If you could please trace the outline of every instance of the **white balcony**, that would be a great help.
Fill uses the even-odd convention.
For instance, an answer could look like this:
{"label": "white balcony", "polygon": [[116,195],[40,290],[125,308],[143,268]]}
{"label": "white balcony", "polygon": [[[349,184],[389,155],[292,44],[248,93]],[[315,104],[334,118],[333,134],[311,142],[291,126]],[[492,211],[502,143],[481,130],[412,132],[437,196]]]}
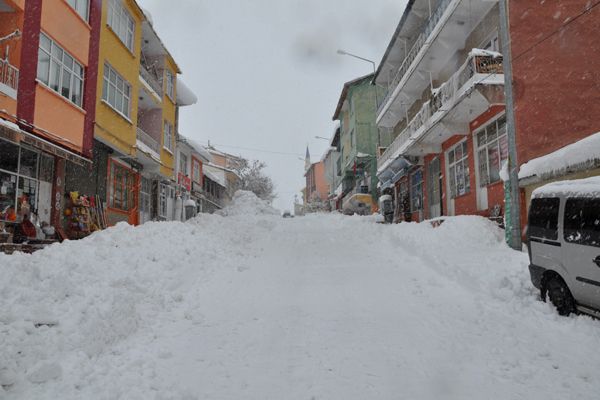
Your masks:
{"label": "white balcony", "polygon": [[432,153],[436,154],[441,152],[441,144],[455,134],[469,134],[469,123],[492,104],[502,104],[504,99],[503,91],[504,79],[502,64],[502,59],[500,55],[474,49],[470,54],[467,60],[455,74],[439,88],[433,90],[430,100],[424,103],[420,110],[409,122],[407,126],[395,139],[378,160],[378,173],[382,174],[399,156],[421,156]]}
{"label": "white balcony", "polygon": [[141,163],[147,171],[154,173],[158,173],[160,169],[161,158],[160,157],[160,144],[158,141],[138,127],[137,130],[137,135],[136,148],[138,149],[137,154],[137,161]]}
{"label": "white balcony", "polygon": [[142,65],[140,65],[140,81],[146,88],[159,102],[162,101],[163,92],[161,84],[159,80],[154,74],[149,71]]}
{"label": "white balcony", "polygon": [[[459,53],[464,49],[466,42],[473,30],[486,16],[498,0],[440,0],[430,14],[425,15],[425,22],[419,25],[419,29],[412,29],[406,28],[405,36],[416,37],[414,41],[408,39],[406,44],[411,43],[406,49],[401,42],[406,39],[399,38],[392,51],[397,58],[398,54],[406,55],[398,62],[392,61],[390,56],[377,79],[377,84],[387,88],[387,93],[378,110],[377,119],[378,126],[385,128],[394,128],[404,116],[406,112],[432,81],[445,80],[444,72],[454,61]],[[419,17],[422,10],[414,11]],[[417,5],[424,6],[418,2],[413,7]]]}
{"label": "white balcony", "polygon": [[10,64],[7,60],[0,59],[0,91],[10,97],[16,100],[18,91],[19,70],[15,67]]}

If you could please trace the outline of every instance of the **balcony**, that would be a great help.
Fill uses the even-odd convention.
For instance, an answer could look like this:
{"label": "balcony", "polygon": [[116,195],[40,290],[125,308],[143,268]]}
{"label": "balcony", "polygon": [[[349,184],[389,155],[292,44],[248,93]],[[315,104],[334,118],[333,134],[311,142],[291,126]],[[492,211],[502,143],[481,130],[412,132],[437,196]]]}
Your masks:
{"label": "balcony", "polygon": [[162,86],[157,77],[153,76],[155,75],[149,71],[142,65],[140,65],[140,76],[145,83],[153,90],[159,99],[162,99],[163,93]]}
{"label": "balcony", "polygon": [[158,141],[138,127],[137,130],[137,148],[148,154],[156,159],[156,161],[160,161],[160,144]]}
{"label": "balcony", "polygon": [[420,156],[430,153],[439,153],[443,142],[452,136],[458,134],[467,134],[469,130],[468,125],[472,119],[486,110],[490,104],[503,102],[503,91],[504,79],[501,55],[477,49],[473,49],[465,63],[453,74],[451,78],[438,88],[433,90],[430,100],[424,103],[421,108],[378,160],[378,173],[382,172],[395,160],[402,155],[411,156]]}
{"label": "balcony", "polygon": [[0,59],[0,91],[10,97],[16,100],[17,98],[18,86],[19,74],[19,70],[15,67],[8,63],[8,61]]}
{"label": "balcony", "polygon": [[[378,85],[385,87],[387,91],[385,96],[378,109],[377,116],[377,125],[383,128],[394,128],[406,112],[432,81],[446,79],[444,75],[448,65],[452,65],[458,53],[462,52],[466,41],[474,30],[484,19],[498,1],[439,0],[436,7],[416,30],[407,28],[407,32],[402,33],[406,37],[417,37],[397,63],[397,70],[393,66],[396,61],[388,61],[390,68],[386,74],[383,70],[377,80]],[[394,46],[396,53],[400,52],[401,45],[398,41]],[[418,20],[422,14],[415,11],[418,15],[414,19]]]}

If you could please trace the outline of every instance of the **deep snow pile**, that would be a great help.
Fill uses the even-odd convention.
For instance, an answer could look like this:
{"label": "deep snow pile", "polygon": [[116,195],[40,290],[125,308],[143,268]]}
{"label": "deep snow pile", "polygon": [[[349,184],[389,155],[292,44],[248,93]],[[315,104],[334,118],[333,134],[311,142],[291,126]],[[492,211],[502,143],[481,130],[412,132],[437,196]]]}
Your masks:
{"label": "deep snow pile", "polygon": [[57,245],[33,255],[0,256],[0,399],[17,399],[385,399],[523,399],[563,398],[596,399],[600,386],[597,370],[600,357],[590,350],[600,346],[600,324],[586,317],[560,318],[549,305],[539,302],[528,278],[526,255],[509,250],[502,241],[502,232],[486,220],[475,217],[450,218],[437,229],[428,224],[379,225],[371,218],[318,215],[286,220],[256,198],[242,192],[225,212],[229,217],[203,215],[188,223],[151,223],[137,228],[121,225],[78,242]]}
{"label": "deep snow pile", "polygon": [[217,214],[224,216],[233,216],[256,215],[279,215],[279,211],[278,211],[264,201],[260,199],[252,192],[239,190],[235,193],[233,199],[232,204],[217,212]]}

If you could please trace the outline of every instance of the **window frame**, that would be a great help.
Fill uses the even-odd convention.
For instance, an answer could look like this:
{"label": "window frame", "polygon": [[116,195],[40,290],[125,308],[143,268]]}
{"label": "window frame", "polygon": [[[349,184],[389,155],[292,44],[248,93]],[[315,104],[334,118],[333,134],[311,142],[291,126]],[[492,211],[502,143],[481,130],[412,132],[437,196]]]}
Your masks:
{"label": "window frame", "polygon": [[[410,195],[410,208],[411,212],[416,212],[420,211],[424,209],[423,198],[423,169],[419,169],[411,173],[409,185],[410,187],[409,191]],[[420,180],[416,184],[414,180],[416,176],[420,176]],[[417,197],[419,200],[419,205],[415,204]]]}
{"label": "window frame", "polygon": [[[173,152],[173,131],[174,127],[173,126],[169,121],[165,120],[163,126],[163,148],[172,154]],[[167,142],[168,144],[170,146],[167,146]]]}
{"label": "window frame", "polygon": [[119,39],[126,48],[133,54],[135,50],[135,42],[136,22],[131,14],[123,5],[122,1],[118,0],[109,0],[108,3],[107,22],[106,23]]}
{"label": "window frame", "polygon": [[[90,0],[66,0],[67,4],[84,20],[88,23],[89,23],[90,6]],[[85,15],[82,14],[80,8],[79,10],[79,5],[84,2],[85,2],[86,6],[85,7]]]}
{"label": "window frame", "polygon": [[[80,109],[83,107],[83,103],[85,79],[85,67],[77,59],[58,44],[46,33],[40,31],[40,39],[38,47],[38,58],[36,76],[36,80],[68,101]],[[42,67],[41,61],[47,58],[47,71],[41,71]],[[69,80],[69,86],[65,87],[65,78],[68,74]],[[64,90],[67,89],[68,93],[65,97]],[[44,48],[46,41],[48,44],[48,48]],[[79,88],[79,94],[75,88]]]}
{"label": "window frame", "polygon": [[[470,170],[468,148],[468,140],[465,138],[447,151],[446,156],[448,172],[448,183],[450,191],[450,197],[453,199],[469,194],[471,190],[470,177]],[[459,165],[462,169],[462,178],[464,185],[464,191],[460,194],[458,189],[460,180],[459,174],[457,172]],[[461,153],[460,158],[457,158],[457,151],[460,147]]]}
{"label": "window frame", "polygon": [[[135,176],[132,169],[112,159],[110,161],[110,177],[108,191],[108,208],[125,213],[131,212],[135,207]],[[116,203],[117,189],[120,188],[119,204]],[[120,181],[117,181],[117,170],[122,174]]]}
{"label": "window frame", "polygon": [[[132,101],[131,95],[132,91],[132,85],[124,78],[107,62],[104,63],[103,79],[102,100],[112,108],[116,112],[130,121]],[[118,110],[117,99],[118,94],[120,96],[121,106],[122,110]],[[111,88],[114,93],[114,105],[111,99]],[[124,111],[125,101],[127,101],[126,114]],[[115,78],[115,82],[111,82],[111,78],[114,74]],[[128,89],[129,95],[125,95],[125,89]],[[122,88],[118,87],[122,84]]]}
{"label": "window frame", "polygon": [[[488,186],[501,182],[500,173],[504,161],[508,159],[508,140],[506,115],[503,114],[474,132],[474,138],[476,146],[477,162],[477,170],[479,178],[478,187],[482,188]],[[493,178],[491,175],[490,150],[496,150],[498,157],[498,176]],[[491,140],[488,136],[492,127],[495,136]],[[482,144],[481,135],[485,134],[485,140]],[[503,121],[503,125],[499,123]],[[502,142],[505,144],[503,147]]]}

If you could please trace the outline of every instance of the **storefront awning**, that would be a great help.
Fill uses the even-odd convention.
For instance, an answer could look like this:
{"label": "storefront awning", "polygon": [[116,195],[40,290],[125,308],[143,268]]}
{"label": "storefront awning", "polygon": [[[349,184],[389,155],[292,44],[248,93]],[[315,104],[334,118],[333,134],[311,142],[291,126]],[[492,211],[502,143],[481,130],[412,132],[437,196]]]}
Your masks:
{"label": "storefront awning", "polygon": [[24,143],[50,154],[60,157],[81,166],[85,166],[91,163],[91,160],[50,142],[35,135],[20,129],[16,124],[0,119],[0,137],[16,143]]}

